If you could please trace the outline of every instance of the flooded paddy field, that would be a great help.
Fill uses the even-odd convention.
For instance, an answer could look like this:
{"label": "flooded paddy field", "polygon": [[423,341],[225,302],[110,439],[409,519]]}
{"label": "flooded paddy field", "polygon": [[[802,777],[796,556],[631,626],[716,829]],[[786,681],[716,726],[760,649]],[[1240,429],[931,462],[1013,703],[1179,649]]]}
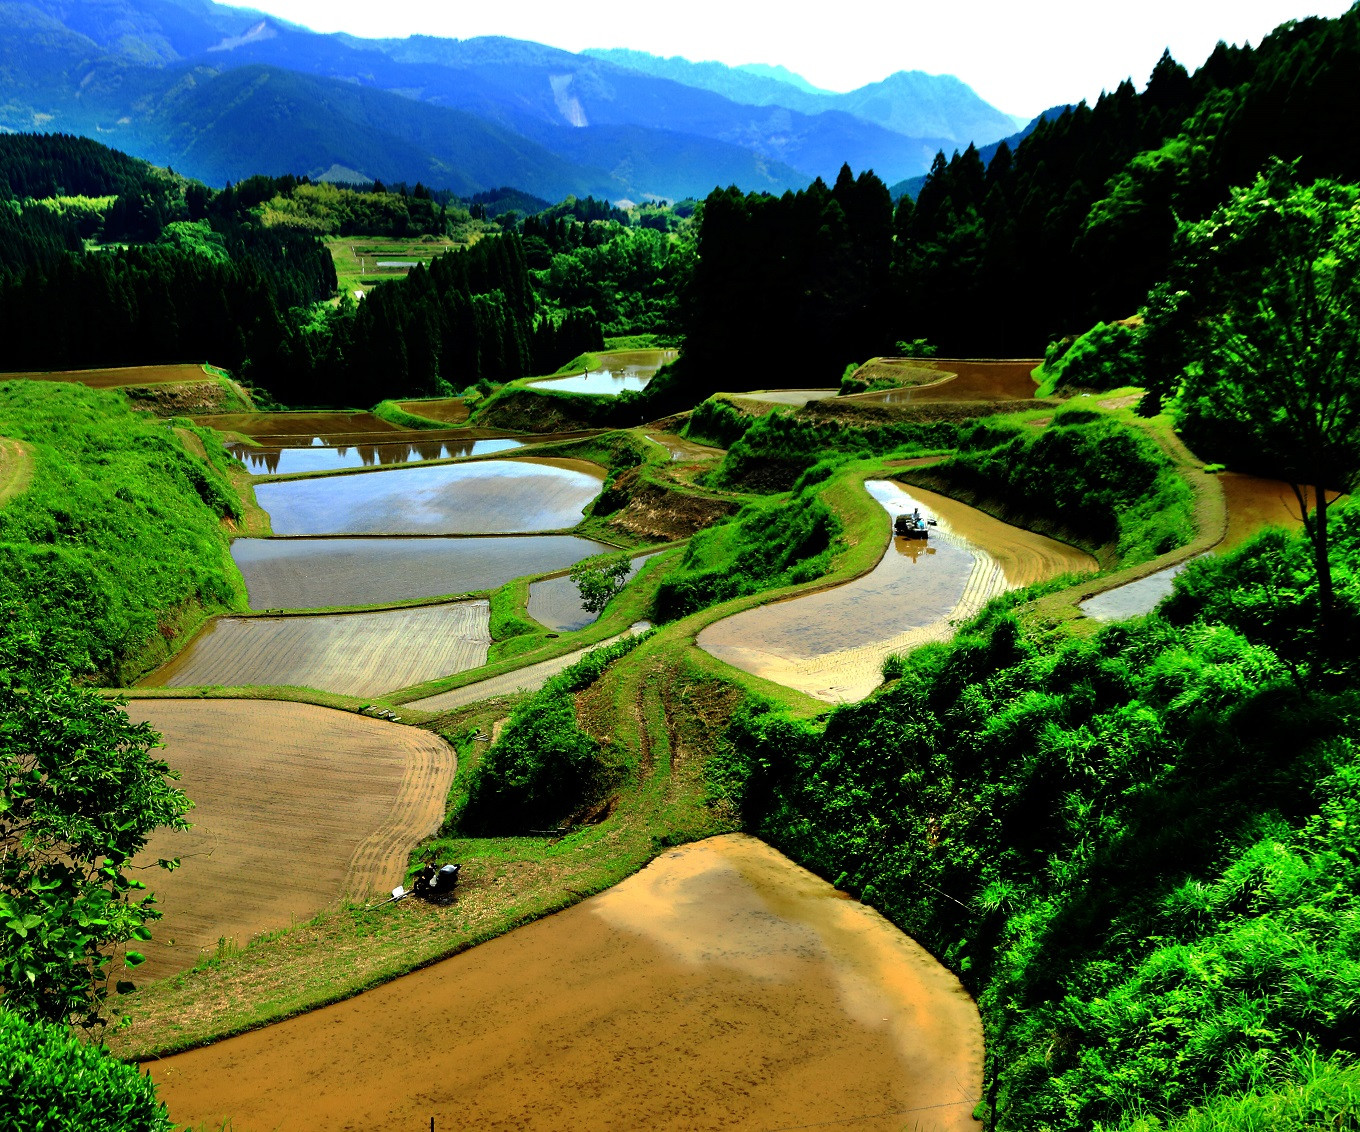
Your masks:
{"label": "flooded paddy field", "polygon": [[696,637],[699,647],[735,667],[831,702],[861,700],[880,684],[883,659],[930,641],[946,639],[954,632],[950,622],[974,615],[993,595],[1051,577],[1094,569],[1096,561],[1083,551],[1002,522],[942,495],[888,481],[867,481],[866,488],[883,507],[889,518],[919,508],[924,516],[938,520],[927,541],[894,536],[874,571],[846,584],[803,596],[749,609],[709,625]]}
{"label": "flooded paddy field", "polygon": [[642,391],[660,367],[676,358],[677,352],[673,350],[636,350],[608,352],[601,355],[601,368],[580,374],[555,377],[534,381],[532,387],[563,392],[600,395],[616,395],[625,391]]}
{"label": "flooded paddy field", "polygon": [[408,438],[419,436],[423,441],[431,438],[393,424],[368,412],[361,411],[324,410],[320,411],[290,411],[214,414],[192,417],[195,423],[227,432],[233,432],[254,438],[298,438],[307,445],[317,438],[327,445],[371,441],[374,433],[397,434]]}
{"label": "flooded paddy field", "polygon": [[420,439],[328,446],[317,443],[307,446],[252,445],[236,444],[228,446],[229,451],[242,462],[253,475],[283,475],[311,472],[328,472],[349,468],[398,466],[405,463],[486,455],[521,447],[523,442],[509,438],[426,440]]}
{"label": "flooded paddy field", "polygon": [[142,858],[181,857],[181,867],[170,873],[154,868],[137,874],[155,893],[164,918],[156,923],[153,939],[141,947],[148,960],[131,976],[140,983],[191,967],[201,953],[215,954],[219,938],[242,946],[254,935],[306,919],[345,896],[361,899],[399,884],[410,848],[439,825],[456,764],[454,754],[445,742],[428,732],[349,713],[305,704],[250,700],[139,700],[130,701],[125,710],[136,721],[148,720],[165,739],[164,759],[183,776],[178,784],[196,803],[189,832],[154,832]]}
{"label": "flooded paddy field", "polygon": [[890,923],[753,838],[731,834],[668,852],[611,891],[347,1001],[148,1066],[176,1124],[216,1126],[225,1119],[236,1132],[342,1129],[492,1128],[747,1129],[824,1124],[946,1132],[978,1128],[970,1115],[981,1094],[983,1043],[976,1007],[955,978]]}
{"label": "flooded paddy field", "polygon": [[197,363],[174,364],[53,371],[29,371],[0,373],[0,381],[17,380],[51,381],[79,383],[94,388],[115,388],[123,386],[174,383],[194,381],[212,381],[217,379]]}
{"label": "flooded paddy field", "polygon": [[259,484],[255,489],[258,504],[269,513],[274,533],[283,535],[370,534],[490,534],[560,529],[575,526],[604,483],[604,469],[578,460],[521,459],[395,469],[340,476]]}
{"label": "flooded paddy field", "polygon": [[[582,604],[578,587],[568,574],[530,584],[527,613],[542,625],[560,632],[574,631],[593,623],[600,615],[586,610]],[[648,554],[632,558],[627,581],[631,581],[641,569],[656,554]]]}
{"label": "flooded paddy field", "polygon": [[470,412],[467,404],[460,398],[447,398],[421,399],[396,402],[397,406],[406,412],[431,420],[452,424],[457,424],[467,419]]}
{"label": "flooded paddy field", "polygon": [[488,601],[473,601],[382,612],[272,618],[218,618],[208,624],[172,661],[140,682],[147,686],[206,686],[287,685],[308,687],[356,696],[371,696],[484,665],[490,644]]}
{"label": "flooded paddy field", "polygon": [[853,400],[873,403],[898,404],[933,402],[1004,401],[1033,399],[1037,387],[1031,376],[1033,369],[1039,364],[1039,360],[1003,361],[965,361],[931,358],[930,367],[955,376],[939,382],[918,387],[906,387],[851,395]]}
{"label": "flooded paddy field", "polygon": [[564,569],[583,558],[611,549],[598,542],[572,535],[523,536],[480,538],[235,539],[230,551],[246,582],[251,610],[296,609],[393,603],[494,588],[516,577]]}
{"label": "flooded paddy field", "polygon": [[607,646],[651,628],[650,622],[638,621],[623,632],[592,645],[551,659],[524,666],[502,675],[490,677],[434,696],[408,702],[405,706],[427,711],[447,711],[493,697],[537,691],[553,676],[565,670],[593,649]]}

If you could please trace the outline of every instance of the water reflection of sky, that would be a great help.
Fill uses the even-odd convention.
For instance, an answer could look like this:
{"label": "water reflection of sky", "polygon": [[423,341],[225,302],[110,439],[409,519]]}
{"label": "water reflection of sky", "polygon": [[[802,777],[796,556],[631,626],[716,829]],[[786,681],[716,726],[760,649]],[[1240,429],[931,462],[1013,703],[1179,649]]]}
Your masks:
{"label": "water reflection of sky", "polygon": [[617,395],[626,391],[642,391],[655,373],[656,367],[646,367],[629,365],[612,369],[601,369],[582,374],[546,380],[533,383],[536,387],[564,392],[599,395]]}
{"label": "water reflection of sky", "polygon": [[522,442],[507,438],[454,441],[411,441],[371,443],[343,446],[326,446],[321,437],[313,437],[310,446],[262,446],[232,445],[229,450],[245,464],[253,475],[287,474],[331,471],[344,468],[398,465],[410,462],[485,455],[520,447]]}
{"label": "water reflection of sky", "polygon": [[575,526],[603,483],[602,473],[535,460],[492,460],[458,464],[417,466],[354,474],[257,484],[256,500],[269,513],[275,534],[478,534],[552,530]]}

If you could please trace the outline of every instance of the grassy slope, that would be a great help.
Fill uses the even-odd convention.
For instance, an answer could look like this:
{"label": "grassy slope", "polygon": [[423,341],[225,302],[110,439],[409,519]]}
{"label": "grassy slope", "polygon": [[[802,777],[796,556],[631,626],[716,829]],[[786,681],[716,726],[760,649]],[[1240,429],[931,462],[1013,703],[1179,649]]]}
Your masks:
{"label": "grassy slope", "polygon": [[200,430],[207,462],[190,453],[171,425],[131,412],[123,395],[64,383],[0,382],[0,434],[22,441],[31,455],[34,472],[28,491],[11,499],[0,514],[0,598],[14,603],[28,617],[67,628],[74,653],[87,655],[104,678],[124,682],[165,657],[172,643],[194,628],[208,612],[244,607],[244,589],[229,554],[222,520],[240,514],[240,506],[222,474],[230,461],[215,438]]}

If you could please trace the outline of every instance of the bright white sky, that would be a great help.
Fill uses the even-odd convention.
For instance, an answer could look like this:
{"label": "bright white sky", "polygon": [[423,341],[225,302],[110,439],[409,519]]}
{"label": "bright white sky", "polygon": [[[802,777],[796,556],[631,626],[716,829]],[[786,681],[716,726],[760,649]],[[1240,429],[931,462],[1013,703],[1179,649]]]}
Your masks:
{"label": "bright white sky", "polygon": [[248,6],[319,31],[344,31],[364,37],[399,37],[419,33],[459,39],[493,34],[535,41],[574,51],[590,47],[628,47],[657,54],[728,63],[781,63],[824,89],[846,91],[903,69],[955,74],[1002,111],[1029,116],[1058,103],[1093,99],[1128,76],[1141,88],[1164,47],[1193,72],[1219,41],[1256,43],[1278,23],[1311,15],[1337,16],[1350,7],[1350,0],[1010,0],[844,0],[818,5],[760,0],[689,0],[677,5],[644,0],[511,0],[499,3],[448,0],[245,0]]}

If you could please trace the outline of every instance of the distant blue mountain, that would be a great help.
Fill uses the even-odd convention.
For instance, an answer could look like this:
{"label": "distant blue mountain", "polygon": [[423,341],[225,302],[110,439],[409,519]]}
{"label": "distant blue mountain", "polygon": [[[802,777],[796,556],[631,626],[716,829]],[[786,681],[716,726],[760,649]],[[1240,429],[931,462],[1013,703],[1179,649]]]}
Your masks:
{"label": "distant blue mountain", "polygon": [[[957,125],[946,108],[976,104],[999,116],[956,80],[898,76],[844,96],[819,92],[789,72],[771,68],[722,69],[756,90],[782,92],[784,100],[748,101],[609,60],[506,38],[367,40],[345,35],[322,35],[252,11],[201,0],[0,0],[0,129],[79,132],[216,184],[257,171],[317,175],[336,167],[387,180],[419,180],[466,194],[509,184],[552,200],[571,193],[623,198],[700,196],[719,184],[776,192],[806,184],[814,176],[833,178],[842,164],[873,169],[890,182],[925,171],[936,150],[955,146]],[[913,97],[924,108],[922,121],[949,129],[912,133],[907,104]]]}

